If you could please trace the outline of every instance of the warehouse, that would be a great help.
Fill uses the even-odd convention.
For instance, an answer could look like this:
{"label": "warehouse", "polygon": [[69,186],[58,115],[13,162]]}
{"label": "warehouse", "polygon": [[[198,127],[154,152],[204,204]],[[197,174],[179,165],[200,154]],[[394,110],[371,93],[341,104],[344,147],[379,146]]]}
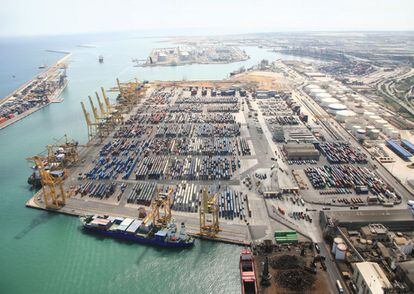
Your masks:
{"label": "warehouse", "polygon": [[358,289],[358,293],[366,293],[373,294],[386,293],[386,291],[392,289],[392,285],[386,276],[384,272],[378,264],[373,262],[361,262],[353,264],[354,272],[352,277]]}
{"label": "warehouse", "polygon": [[401,141],[401,145],[411,153],[414,153],[414,144],[413,144],[409,141],[405,139],[402,139]]}
{"label": "warehouse", "polygon": [[407,159],[413,155],[405,149],[395,141],[391,140],[387,140],[386,142],[386,146],[389,148],[402,158],[402,159],[407,160],[409,160]]}
{"label": "warehouse", "polygon": [[320,154],[318,150],[316,150],[314,145],[310,143],[287,143],[284,147],[287,157],[288,160],[319,160],[319,158]]}

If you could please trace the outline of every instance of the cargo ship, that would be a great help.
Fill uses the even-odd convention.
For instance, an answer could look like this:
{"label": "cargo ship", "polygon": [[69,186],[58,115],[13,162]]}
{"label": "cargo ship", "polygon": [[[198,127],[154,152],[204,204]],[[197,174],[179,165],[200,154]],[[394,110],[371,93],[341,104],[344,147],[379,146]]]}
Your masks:
{"label": "cargo ship", "polygon": [[251,251],[247,249],[243,249],[241,252],[240,257],[240,266],[241,284],[241,288],[242,294],[254,294],[258,293],[258,287],[257,283],[256,278],[253,255]]}
{"label": "cargo ship", "polygon": [[168,223],[164,228],[158,228],[150,222],[145,224],[142,220],[131,218],[94,215],[89,215],[84,217],[80,217],[84,230],[90,232],[109,236],[115,238],[139,243],[164,247],[177,248],[186,248],[194,245],[194,239],[186,234],[185,229],[185,224],[182,222],[179,230],[174,222]]}

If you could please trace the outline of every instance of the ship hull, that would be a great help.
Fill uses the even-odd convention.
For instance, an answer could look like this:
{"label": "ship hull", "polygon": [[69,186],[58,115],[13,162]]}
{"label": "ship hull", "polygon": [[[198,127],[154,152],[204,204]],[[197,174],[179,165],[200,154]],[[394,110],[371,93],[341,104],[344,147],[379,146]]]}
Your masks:
{"label": "ship hull", "polygon": [[123,233],[115,231],[110,231],[102,229],[87,227],[89,226],[83,225],[84,230],[90,233],[108,236],[117,239],[121,240],[130,241],[137,243],[149,245],[153,245],[162,247],[173,248],[188,248],[193,246],[195,242],[187,242],[189,243],[181,242],[167,242],[163,240],[153,238],[153,239],[146,238],[132,234],[127,233]]}

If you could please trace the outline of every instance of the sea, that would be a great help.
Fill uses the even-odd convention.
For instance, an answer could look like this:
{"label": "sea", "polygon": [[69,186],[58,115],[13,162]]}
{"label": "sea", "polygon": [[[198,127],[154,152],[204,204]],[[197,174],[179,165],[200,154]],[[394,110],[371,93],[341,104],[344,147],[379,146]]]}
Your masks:
{"label": "sea", "polygon": [[[25,158],[44,151],[46,144],[53,143],[64,135],[83,143],[87,140],[86,126],[80,104],[102,86],[106,88],[114,86],[117,77],[122,81],[134,79],[146,80],[221,79],[228,77],[230,72],[243,66],[247,67],[257,64],[261,60],[290,59],[294,58],[256,47],[243,47],[251,58],[246,61],[227,64],[203,65],[190,65],[171,67],[135,67],[132,58],[145,59],[153,48],[173,46],[168,38],[143,36],[138,33],[109,33],[78,35],[0,38],[0,99],[41,72],[39,65],[51,65],[65,55],[51,51],[68,51],[73,54],[67,67],[68,85],[62,94],[64,102],[50,105],[14,124],[0,131],[0,240],[0,293],[10,294],[33,293],[101,293],[240,293],[240,279],[238,266],[240,247],[213,242],[197,240],[193,249],[172,250],[127,243],[85,234],[77,218],[28,208],[24,204],[34,193],[27,183],[32,164]],[[104,63],[98,63],[98,55],[104,56]]]}

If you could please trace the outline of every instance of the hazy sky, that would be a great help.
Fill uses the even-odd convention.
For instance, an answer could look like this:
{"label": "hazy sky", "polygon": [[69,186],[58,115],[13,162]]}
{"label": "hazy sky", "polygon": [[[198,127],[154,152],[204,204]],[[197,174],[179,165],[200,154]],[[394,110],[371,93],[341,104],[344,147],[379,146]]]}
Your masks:
{"label": "hazy sky", "polygon": [[148,0],[144,1],[138,0],[0,0],[0,35],[9,35],[65,34],[70,33],[133,30],[167,30],[171,32],[189,30],[216,33],[237,33],[261,31],[310,30],[414,30],[414,0],[273,0]]}

